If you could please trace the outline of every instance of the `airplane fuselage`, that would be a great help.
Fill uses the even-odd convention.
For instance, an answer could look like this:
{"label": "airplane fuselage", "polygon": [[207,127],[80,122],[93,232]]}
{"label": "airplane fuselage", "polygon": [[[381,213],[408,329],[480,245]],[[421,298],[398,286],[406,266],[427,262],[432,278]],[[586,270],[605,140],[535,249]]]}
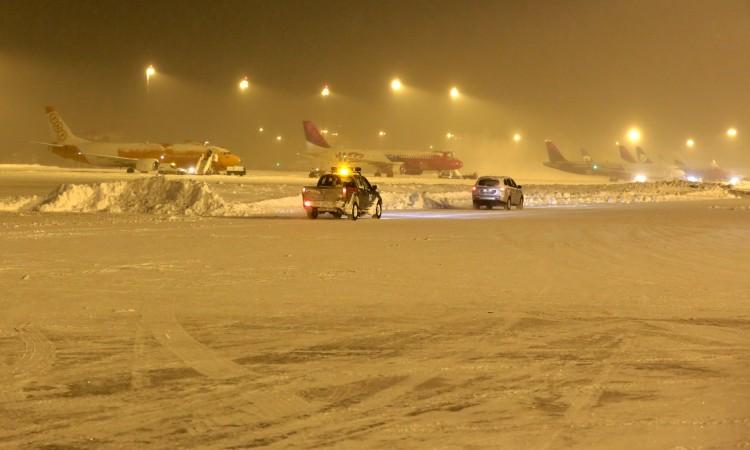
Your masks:
{"label": "airplane fuselage", "polygon": [[627,180],[632,179],[632,174],[619,165],[613,164],[605,164],[565,161],[546,161],[542,163],[548,167],[565,172],[583,175],[595,175],[609,177],[610,179]]}
{"label": "airplane fuselage", "polygon": [[[113,161],[109,165],[105,159],[96,156],[110,156],[133,159],[149,159],[158,160],[160,164],[174,164],[177,168],[189,169],[194,166],[208,148],[200,144],[184,144],[164,145],[152,143],[85,142],[80,144],[57,147],[51,146],[52,152],[64,158],[93,165],[117,167],[121,165]],[[216,157],[213,165],[219,170],[226,170],[227,167],[240,164],[240,159],[235,155],[225,149],[213,146],[208,146],[213,150]]]}

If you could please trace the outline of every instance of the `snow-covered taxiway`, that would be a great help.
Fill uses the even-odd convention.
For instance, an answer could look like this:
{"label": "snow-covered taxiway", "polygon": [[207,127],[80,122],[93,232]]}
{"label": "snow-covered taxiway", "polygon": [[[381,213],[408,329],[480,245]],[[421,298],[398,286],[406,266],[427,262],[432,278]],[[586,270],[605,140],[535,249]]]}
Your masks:
{"label": "snow-covered taxiway", "polygon": [[[742,448],[750,446],[750,214],[748,198],[706,197],[696,201],[616,203],[594,206],[497,211],[412,208],[390,211],[391,220],[304,220],[299,214],[247,209],[262,199],[258,190],[279,191],[273,183],[211,186],[211,192],[187,182],[174,185],[111,184],[88,191],[78,184],[50,195],[30,185],[11,187],[0,178],[0,190],[30,202],[0,216],[0,448],[426,448],[619,449]],[[186,209],[135,201],[131,194],[161,186]],[[53,211],[61,211],[104,211],[88,214]],[[582,188],[557,188],[570,194]]]}

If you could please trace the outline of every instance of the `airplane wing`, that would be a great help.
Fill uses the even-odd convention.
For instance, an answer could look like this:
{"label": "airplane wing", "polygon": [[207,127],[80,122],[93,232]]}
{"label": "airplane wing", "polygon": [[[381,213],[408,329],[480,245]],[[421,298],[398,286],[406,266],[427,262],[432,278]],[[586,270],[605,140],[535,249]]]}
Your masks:
{"label": "airplane wing", "polygon": [[64,144],[50,143],[38,141],[30,141],[31,143],[36,144],[47,146],[56,147],[62,147],[66,146]]}

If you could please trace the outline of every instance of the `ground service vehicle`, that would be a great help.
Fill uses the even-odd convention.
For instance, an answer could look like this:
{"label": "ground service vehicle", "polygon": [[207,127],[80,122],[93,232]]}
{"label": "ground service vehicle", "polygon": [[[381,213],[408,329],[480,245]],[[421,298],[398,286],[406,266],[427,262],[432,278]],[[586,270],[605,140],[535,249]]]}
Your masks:
{"label": "ground service vehicle", "polygon": [[244,176],[246,173],[246,169],[244,166],[240,165],[235,165],[237,166],[228,166],[226,169],[226,174],[229,175],[233,175]]}
{"label": "ground service vehicle", "polygon": [[488,209],[502,205],[506,209],[510,210],[512,205],[516,205],[518,209],[522,209],[524,204],[524,198],[522,186],[516,184],[512,178],[504,176],[483,176],[478,178],[475,184],[472,188],[472,196],[473,208],[478,209],[484,205]]}
{"label": "ground service vehicle", "polygon": [[379,219],[382,213],[382,199],[375,185],[371,185],[367,179],[361,175],[361,170],[357,167],[353,172],[346,168],[337,170],[333,168],[331,173],[322,175],[315,186],[305,186],[302,190],[303,205],[309,219],[316,219],[320,213],[329,213],[337,219],[345,215],[356,221],[361,215],[370,214],[372,218]]}

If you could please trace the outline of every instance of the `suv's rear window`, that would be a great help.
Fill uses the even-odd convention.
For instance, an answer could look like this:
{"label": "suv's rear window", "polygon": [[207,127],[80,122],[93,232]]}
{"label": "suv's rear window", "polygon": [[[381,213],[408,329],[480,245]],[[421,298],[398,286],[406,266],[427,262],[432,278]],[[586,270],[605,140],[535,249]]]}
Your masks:
{"label": "suv's rear window", "polygon": [[478,180],[477,184],[478,186],[493,187],[499,186],[500,182],[498,179],[494,179],[489,178],[485,179],[482,179]]}

